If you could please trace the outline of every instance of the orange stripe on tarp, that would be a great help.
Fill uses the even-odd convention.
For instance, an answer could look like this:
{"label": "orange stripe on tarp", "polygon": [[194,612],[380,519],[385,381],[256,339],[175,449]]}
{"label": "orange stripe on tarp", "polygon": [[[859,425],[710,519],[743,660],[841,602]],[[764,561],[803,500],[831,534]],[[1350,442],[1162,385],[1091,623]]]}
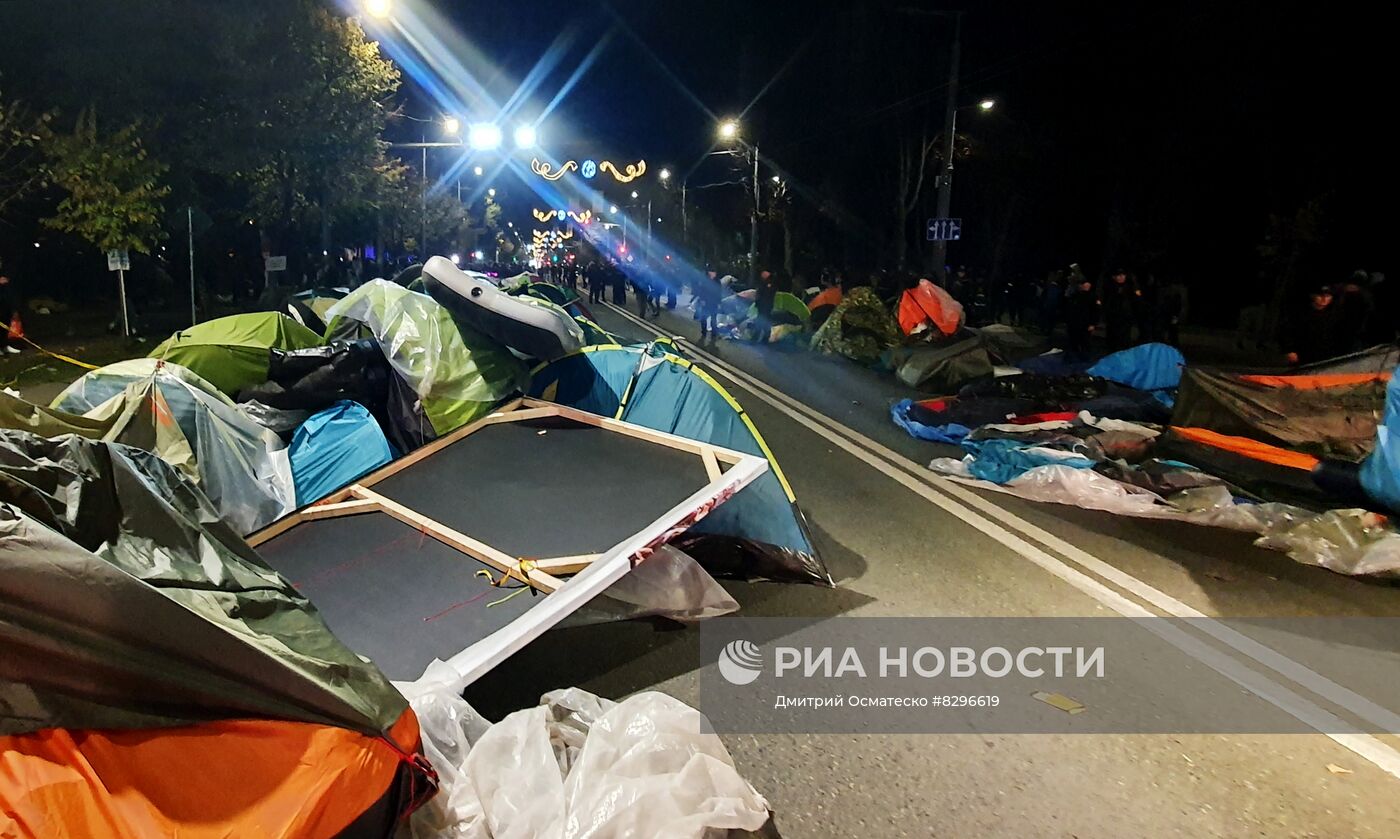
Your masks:
{"label": "orange stripe on tarp", "polygon": [[1181,438],[1238,454],[1256,460],[1286,467],[1309,471],[1318,465],[1319,459],[1311,455],[1269,445],[1249,438],[1227,435],[1201,428],[1172,426],[1171,430]]}
{"label": "orange stripe on tarp", "polygon": [[[223,839],[227,837],[331,837],[341,832],[389,791],[406,756],[384,739],[341,728],[308,723],[253,720],[224,720],[184,727],[111,731],[57,729],[0,737],[0,835],[44,837],[73,836],[133,837],[179,836],[183,839]],[[419,748],[417,720],[406,710],[388,735],[410,754]]]}
{"label": "orange stripe on tarp", "polygon": [[1376,382],[1384,383],[1390,381],[1391,373],[1387,371],[1374,373],[1359,373],[1325,374],[1297,376],[1263,375],[1240,375],[1238,380],[1275,388],[1289,388],[1303,390],[1309,390],[1358,385]]}

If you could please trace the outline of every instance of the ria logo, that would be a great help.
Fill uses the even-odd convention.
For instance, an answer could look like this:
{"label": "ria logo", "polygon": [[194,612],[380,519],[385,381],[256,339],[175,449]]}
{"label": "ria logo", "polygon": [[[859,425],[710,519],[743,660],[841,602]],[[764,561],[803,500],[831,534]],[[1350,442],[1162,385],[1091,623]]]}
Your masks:
{"label": "ria logo", "polygon": [[762,674],[763,658],[762,652],[758,646],[746,640],[741,639],[732,641],[723,648],[718,657],[718,665],[721,675],[730,683],[738,686],[749,685]]}

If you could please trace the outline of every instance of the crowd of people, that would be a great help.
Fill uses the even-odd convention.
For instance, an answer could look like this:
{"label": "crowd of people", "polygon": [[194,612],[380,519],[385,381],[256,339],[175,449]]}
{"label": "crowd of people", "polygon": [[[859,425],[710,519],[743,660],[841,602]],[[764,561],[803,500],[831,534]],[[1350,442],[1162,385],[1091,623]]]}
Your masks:
{"label": "crowd of people", "polygon": [[1338,356],[1379,344],[1396,341],[1400,320],[1394,288],[1381,273],[1356,270],[1346,282],[1333,285],[1321,285],[1311,290],[1305,305],[1296,306],[1281,317],[1277,340],[1290,364],[1304,364]]}

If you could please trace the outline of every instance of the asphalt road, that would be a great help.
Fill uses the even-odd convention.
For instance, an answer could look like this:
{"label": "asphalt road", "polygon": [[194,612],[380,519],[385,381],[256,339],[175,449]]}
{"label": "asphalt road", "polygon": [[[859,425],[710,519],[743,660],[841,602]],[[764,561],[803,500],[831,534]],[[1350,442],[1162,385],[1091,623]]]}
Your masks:
{"label": "asphalt road", "polygon": [[[888,420],[888,405],[905,394],[895,381],[839,360],[720,341],[693,354],[745,407],[783,465],[838,584],[835,589],[798,585],[725,583],[748,616],[1097,616],[1150,614],[1176,616],[1400,616],[1400,587],[1352,580],[1251,546],[1248,536],[1220,530],[1127,518],[970,490],[933,477],[923,465],[954,450],[910,439]],[[1350,740],[1319,735],[901,735],[766,734],[724,737],[742,773],[770,800],[783,836],[1243,837],[1247,836],[1400,837],[1400,739],[1386,734]],[[612,698],[654,688],[698,704],[700,660],[695,631],[639,621],[554,630],[472,687],[467,697],[490,716],[533,703],[545,690],[573,684]],[[1281,687],[1330,712],[1355,711],[1354,700],[1241,638],[1208,639]],[[595,313],[604,328],[638,341],[664,334],[695,338],[697,326],[680,312],[665,312],[648,327],[609,307]],[[1382,684],[1369,697],[1393,709],[1397,686]]]}

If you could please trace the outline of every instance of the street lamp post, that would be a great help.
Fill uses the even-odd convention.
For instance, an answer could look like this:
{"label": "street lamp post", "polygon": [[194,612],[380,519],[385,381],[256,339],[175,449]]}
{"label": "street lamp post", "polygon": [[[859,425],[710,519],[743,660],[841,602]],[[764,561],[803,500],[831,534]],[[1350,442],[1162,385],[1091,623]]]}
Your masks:
{"label": "street lamp post", "polygon": [[757,145],[750,145],[741,138],[739,122],[731,119],[721,123],[718,128],[719,139],[736,142],[751,154],[753,163],[752,176],[752,185],[754,204],[752,211],[749,250],[749,283],[751,287],[756,285],[757,277],[756,257],[759,214],[761,210],[761,196],[759,178],[759,149]]}

